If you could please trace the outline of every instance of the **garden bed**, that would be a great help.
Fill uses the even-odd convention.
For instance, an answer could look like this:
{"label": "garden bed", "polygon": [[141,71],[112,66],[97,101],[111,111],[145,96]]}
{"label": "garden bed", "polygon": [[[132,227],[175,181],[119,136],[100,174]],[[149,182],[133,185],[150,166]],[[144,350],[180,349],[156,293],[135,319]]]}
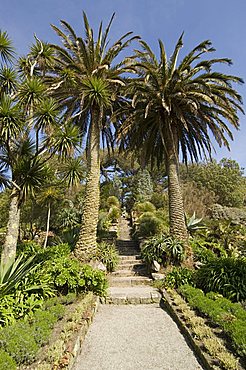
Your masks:
{"label": "garden bed", "polygon": [[95,296],[92,292],[89,292],[81,299],[69,306],[65,315],[64,318],[55,325],[54,329],[47,345],[40,350],[37,357],[37,361],[31,365],[28,366],[24,365],[20,367],[20,370],[40,370],[63,369],[72,369],[89,327],[97,310],[99,302],[99,297]]}
{"label": "garden bed", "polygon": [[191,309],[182,297],[174,290],[169,290],[168,292],[162,289],[163,300],[165,307],[179,327],[182,333],[200,361],[205,370],[215,369],[238,370],[244,369],[243,368],[239,361],[228,347],[228,344],[218,328],[214,325],[209,325],[209,323],[206,319],[199,317],[195,311]]}
{"label": "garden bed", "polygon": [[46,302],[43,308],[38,310],[32,315],[25,320],[19,320],[14,324],[3,328],[1,332],[0,351],[0,369],[13,370],[17,369],[22,370],[38,370],[71,369],[79,352],[89,326],[97,309],[99,301],[99,297],[95,296],[92,291],[76,297],[74,293],[67,296],[56,297],[52,298]]}

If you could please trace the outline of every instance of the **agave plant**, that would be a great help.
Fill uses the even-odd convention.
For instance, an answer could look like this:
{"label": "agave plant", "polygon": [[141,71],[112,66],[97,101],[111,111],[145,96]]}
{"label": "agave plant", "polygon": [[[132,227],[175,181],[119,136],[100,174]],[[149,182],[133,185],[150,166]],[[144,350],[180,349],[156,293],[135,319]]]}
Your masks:
{"label": "agave plant", "polygon": [[188,221],[186,216],[186,225],[189,232],[191,234],[196,231],[205,230],[206,228],[207,227],[203,224],[202,223],[203,218],[196,218],[196,216],[195,211],[189,220],[188,218]]}
{"label": "agave plant", "polygon": [[1,259],[0,268],[0,298],[7,294],[10,294],[16,286],[19,283],[30,273],[34,271],[39,266],[38,264],[34,265],[34,256],[30,257],[25,260],[24,255],[20,255],[16,260],[10,260],[5,264]]}

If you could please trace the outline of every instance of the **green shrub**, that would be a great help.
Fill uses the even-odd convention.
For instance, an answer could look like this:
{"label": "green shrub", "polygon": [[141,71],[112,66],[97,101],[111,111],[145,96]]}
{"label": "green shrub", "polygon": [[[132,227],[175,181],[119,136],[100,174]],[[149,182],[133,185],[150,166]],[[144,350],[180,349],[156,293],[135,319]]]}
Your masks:
{"label": "green shrub", "polygon": [[165,282],[165,286],[172,288],[177,288],[182,285],[187,284],[193,285],[194,281],[194,271],[186,268],[180,268],[174,267],[172,271],[171,271],[166,275]]}
{"label": "green shrub", "polygon": [[58,257],[52,260],[47,261],[44,265],[44,269],[49,276],[53,282],[55,287],[60,293],[65,294],[69,292],[78,292],[82,291],[85,287],[85,281],[82,274],[82,266],[78,260],[72,259],[68,257],[64,256],[65,257]]}
{"label": "green shrub", "polygon": [[157,261],[159,263],[163,265],[166,252],[166,248],[164,240],[165,239],[164,235],[159,237],[153,237],[148,240],[145,242],[141,251],[141,256],[147,265],[151,266],[153,262],[153,261]]}
{"label": "green shrub", "polygon": [[107,207],[109,208],[113,206],[117,207],[119,210],[120,206],[120,203],[117,197],[115,196],[109,196],[107,199],[106,204],[107,202]]}
{"label": "green shrub", "polygon": [[245,317],[246,313],[242,306],[237,303],[232,303],[227,299],[211,293],[209,293],[205,296],[201,290],[188,285],[184,285],[179,287],[179,292],[185,297],[189,304],[192,308],[197,309],[202,313],[207,315],[213,322],[221,326],[221,327],[228,335],[232,342],[233,347],[239,355],[245,357],[246,355],[246,322]]}
{"label": "green shrub", "polygon": [[106,290],[108,286],[108,283],[104,273],[102,271],[94,269],[90,266],[85,264],[82,268],[82,275],[85,282],[85,291],[91,291],[100,296],[105,296],[106,294]]}
{"label": "green shrub", "polygon": [[17,253],[19,254],[23,254],[26,256],[32,256],[42,252],[43,251],[43,247],[39,244],[33,241],[28,241],[23,241],[17,244]]}
{"label": "green shrub", "polygon": [[65,294],[69,292],[74,292],[78,293],[84,291],[92,291],[100,295],[104,295],[106,290],[107,282],[104,273],[98,270],[93,270],[92,266],[83,265],[78,261],[65,256],[66,257],[57,258],[53,260],[47,261],[44,266],[47,274],[50,275],[50,278],[53,282],[55,287],[60,293]]}
{"label": "green shrub", "polygon": [[119,254],[115,246],[115,245],[103,242],[97,244],[97,257],[102,263],[106,265],[107,271],[111,272],[115,270],[116,267],[119,262]]}
{"label": "green shrub", "polygon": [[65,311],[65,307],[63,305],[59,304],[55,304],[55,305],[49,307],[49,310],[37,310],[33,316],[29,318],[29,323],[31,326],[33,330],[35,341],[40,345],[42,345],[46,343],[51,332],[56,322],[63,317]]}
{"label": "green shrub", "polygon": [[121,215],[121,213],[120,209],[116,206],[111,206],[111,208],[109,210],[108,217],[110,221],[114,223],[117,222]]}
{"label": "green shrub", "polygon": [[3,328],[1,331],[1,348],[5,351],[15,360],[17,364],[30,363],[34,360],[39,348],[34,338],[34,333],[28,323],[20,322],[11,326]]}
{"label": "green shrub", "polygon": [[156,208],[155,207],[151,202],[147,201],[143,202],[139,202],[135,203],[134,207],[132,208],[139,214],[141,214],[147,212],[151,212],[151,213],[155,212]]}
{"label": "green shrub", "polygon": [[0,369],[9,370],[15,370],[17,369],[17,365],[13,358],[6,352],[1,349],[0,350]]}
{"label": "green shrub", "polygon": [[166,231],[165,225],[161,219],[157,217],[156,217],[155,213],[147,212],[143,214],[142,215],[138,220],[137,236],[139,237],[143,237],[144,238],[156,235]]}
{"label": "green shrub", "polygon": [[196,282],[197,286],[206,292],[212,291],[220,293],[224,296],[234,301],[242,301],[246,299],[246,259],[222,258],[217,258],[209,261],[197,271],[196,278]]}

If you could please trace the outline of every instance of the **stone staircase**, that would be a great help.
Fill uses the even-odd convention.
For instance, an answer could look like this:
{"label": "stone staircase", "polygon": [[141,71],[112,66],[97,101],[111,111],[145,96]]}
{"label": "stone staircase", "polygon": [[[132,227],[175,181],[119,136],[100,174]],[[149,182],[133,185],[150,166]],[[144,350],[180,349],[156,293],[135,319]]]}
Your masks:
{"label": "stone staircase", "polygon": [[108,298],[106,299],[106,303],[121,304],[127,304],[152,303],[160,301],[160,295],[157,290],[151,286],[152,281],[149,277],[146,266],[141,258],[138,244],[139,243],[130,239],[130,228],[126,219],[121,219],[120,226],[120,237],[116,244],[119,254],[120,260],[116,270],[109,275],[109,285],[110,285]]}

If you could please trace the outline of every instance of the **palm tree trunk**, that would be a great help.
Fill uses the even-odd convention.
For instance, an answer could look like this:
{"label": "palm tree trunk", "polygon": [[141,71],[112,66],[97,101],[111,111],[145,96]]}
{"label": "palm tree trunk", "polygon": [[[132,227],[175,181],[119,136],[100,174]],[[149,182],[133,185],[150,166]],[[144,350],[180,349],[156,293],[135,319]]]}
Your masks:
{"label": "palm tree trunk", "polygon": [[50,201],[48,204],[48,208],[47,221],[46,234],[44,243],[43,248],[46,248],[47,244],[49,231],[50,221],[51,205]]}
{"label": "palm tree trunk", "polygon": [[14,260],[16,255],[16,248],[18,239],[19,231],[20,218],[19,197],[19,192],[15,189],[12,190],[11,196],[9,212],[9,217],[7,227],[7,231],[5,241],[2,252],[1,257],[2,263],[7,264],[10,260]]}
{"label": "palm tree trunk", "polygon": [[168,178],[169,211],[170,234],[174,237],[184,242],[184,244],[186,251],[186,258],[185,265],[190,266],[193,264],[193,254],[188,242],[188,233],[185,220],[185,216],[183,200],[182,191],[180,186],[179,175],[178,141],[178,139],[175,135],[175,131],[173,129],[172,137],[167,144],[167,154],[166,163]]}
{"label": "palm tree trunk", "polygon": [[102,117],[98,110],[93,110],[91,114],[90,136],[88,146],[88,173],[86,183],[83,207],[81,228],[78,241],[73,254],[81,261],[90,261],[95,255],[97,236],[97,228],[99,208],[100,194],[99,184],[100,178],[100,159],[99,155],[100,145],[100,125]]}
{"label": "palm tree trunk", "polygon": [[183,203],[182,192],[180,186],[178,172],[178,165],[177,160],[175,155],[170,154],[167,160],[168,182],[169,207],[170,229],[171,234],[178,239],[186,242],[188,238],[188,235],[185,220],[184,208]]}

